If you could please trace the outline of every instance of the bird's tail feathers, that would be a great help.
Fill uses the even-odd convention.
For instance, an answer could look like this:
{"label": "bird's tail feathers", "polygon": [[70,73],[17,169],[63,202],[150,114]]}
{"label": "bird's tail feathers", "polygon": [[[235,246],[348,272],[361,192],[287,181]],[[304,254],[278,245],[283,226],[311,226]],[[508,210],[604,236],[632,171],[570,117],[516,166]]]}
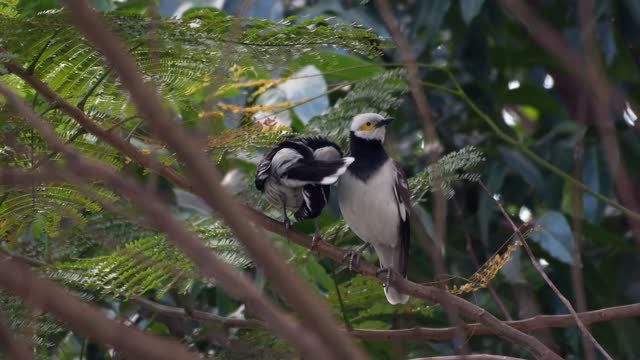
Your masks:
{"label": "bird's tail feathers", "polygon": [[409,299],[409,295],[401,293],[396,289],[393,287],[389,286],[383,289],[387,300],[390,304],[394,305],[399,304],[406,304]]}
{"label": "bird's tail feathers", "polygon": [[291,167],[282,177],[283,182],[287,185],[296,186],[311,184],[329,185],[335,183],[341,175],[345,173],[349,165],[354,161],[354,157],[345,157],[340,159],[331,161],[317,160],[301,163]]}
{"label": "bird's tail feathers", "polygon": [[[400,275],[406,277],[405,269],[402,269],[402,257],[405,256],[402,247],[398,245],[393,247],[384,245],[380,246],[374,245],[374,247],[379,259],[381,268],[389,268],[393,270],[396,275]],[[395,287],[389,286],[384,288],[384,292],[388,302],[393,305],[400,304],[404,304],[409,300],[409,295],[401,293]]]}

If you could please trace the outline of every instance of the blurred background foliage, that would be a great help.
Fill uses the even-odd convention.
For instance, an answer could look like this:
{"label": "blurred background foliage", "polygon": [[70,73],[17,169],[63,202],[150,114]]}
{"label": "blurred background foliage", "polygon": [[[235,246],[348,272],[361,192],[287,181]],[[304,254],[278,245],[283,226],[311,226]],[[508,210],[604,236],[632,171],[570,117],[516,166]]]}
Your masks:
{"label": "blurred background foliage", "polygon": [[[636,99],[640,97],[640,7],[635,0],[596,0],[594,18],[599,48],[609,80],[629,96],[625,111],[614,115],[623,163],[635,187],[633,194],[616,194],[594,123],[577,124],[574,100],[580,88],[560,66],[530,39],[526,31],[490,0],[393,1],[403,31],[420,63],[421,74],[445,154],[472,145],[483,152],[442,165],[452,176],[444,190],[450,197],[447,235],[443,247],[453,285],[461,285],[477,271],[472,254],[483,264],[512,241],[512,230],[474,180],[481,178],[515,218],[538,226],[529,241],[545,270],[566,296],[575,301],[571,268],[576,266],[575,218],[582,221],[582,269],[589,310],[640,301],[640,278],[636,246],[623,213],[585,193],[578,213],[571,205],[571,184],[551,171],[546,163],[573,175],[576,143],[586,125],[582,181],[594,191],[613,199],[639,195],[640,161]],[[259,0],[246,9],[238,22],[241,0],[202,0],[198,1],[92,0],[126,42],[148,81],[156,84],[174,115],[195,133],[207,135],[202,147],[225,174],[224,185],[245,202],[279,219],[279,210],[270,208],[253,189],[251,177],[261,153],[270,145],[294,134],[323,134],[346,146],[349,119],[359,112],[377,112],[398,117],[388,135],[387,148],[407,172],[424,227],[433,232],[427,156],[429,149],[407,89],[404,70],[374,5],[366,1]],[[210,357],[234,359],[254,358],[279,359],[294,356],[287,344],[261,329],[228,329],[192,320],[177,320],[149,312],[130,298],[143,296],[168,305],[211,312],[217,315],[252,318],[252,314],[215,285],[215,279],[199,279],[188,261],[161,236],[138,222],[134,211],[117,195],[98,183],[88,184],[89,194],[64,184],[19,190],[4,187],[0,196],[0,237],[3,252],[31,257],[54,279],[134,325],[160,335],[174,336]],[[57,1],[0,0],[0,45],[7,51],[1,57],[15,60],[96,121],[179,171],[182,167],[137,115],[127,96],[100,57],[66,21]],[[415,299],[402,306],[387,305],[380,284],[353,274],[340,265],[274,235],[274,244],[318,291],[346,326],[381,329],[447,325],[443,308]],[[58,135],[88,156],[106,161],[157,189],[178,216],[227,261],[245,270],[276,301],[281,301],[259,269],[254,268],[228,230],[197,197],[153,175],[84,131],[71,119],[47,103],[16,76],[2,72],[1,79],[28,100],[56,128]],[[0,309],[15,329],[33,335],[40,358],[79,359],[111,359],[118,354],[67,330],[45,314],[33,314],[8,294],[0,294]],[[568,313],[517,248],[491,283],[512,318]],[[37,168],[43,156],[60,161],[37,134],[2,104],[0,108],[0,164],[20,168]],[[593,336],[617,359],[634,359],[640,352],[638,319],[627,319],[592,325]],[[416,340],[394,341],[360,341],[374,359],[388,359],[453,354],[452,342]],[[576,3],[554,0],[531,0],[527,3],[564,35],[570,45],[581,52]],[[577,328],[542,330],[533,333],[567,359],[585,358]],[[344,248],[358,244],[339,219],[335,201],[319,218],[326,240]],[[427,255],[418,244],[411,247],[408,278],[419,283],[431,283],[434,275]],[[526,357],[526,352],[491,336],[468,338],[472,351]],[[460,295],[505,319],[486,288]],[[303,221],[293,226],[310,234],[313,224]],[[535,163],[521,148],[527,148],[545,161]],[[521,147],[505,142],[505,134]]]}

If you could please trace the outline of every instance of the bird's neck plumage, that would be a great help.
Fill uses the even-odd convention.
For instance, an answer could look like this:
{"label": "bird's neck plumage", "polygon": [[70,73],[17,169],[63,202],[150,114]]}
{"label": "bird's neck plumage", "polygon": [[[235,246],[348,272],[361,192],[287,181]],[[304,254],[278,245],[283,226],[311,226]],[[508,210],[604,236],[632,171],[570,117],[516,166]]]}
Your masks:
{"label": "bird's neck plumage", "polygon": [[366,139],[358,137],[352,132],[350,134],[350,155],[356,159],[349,167],[347,171],[365,182],[379,169],[384,165],[389,158],[380,140]]}

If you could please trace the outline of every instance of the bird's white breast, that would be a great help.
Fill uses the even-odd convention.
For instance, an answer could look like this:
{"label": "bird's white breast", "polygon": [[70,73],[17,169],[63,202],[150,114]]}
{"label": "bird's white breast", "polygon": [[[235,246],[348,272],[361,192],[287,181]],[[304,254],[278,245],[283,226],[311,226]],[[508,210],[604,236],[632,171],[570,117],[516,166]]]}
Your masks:
{"label": "bird's white breast", "polygon": [[356,235],[366,242],[374,244],[381,244],[395,246],[398,242],[400,217],[399,217],[397,201],[394,194],[395,172],[393,161],[389,159],[379,170],[367,179],[366,183],[356,177],[348,171],[342,176],[339,186],[339,203],[342,214],[346,222]]}

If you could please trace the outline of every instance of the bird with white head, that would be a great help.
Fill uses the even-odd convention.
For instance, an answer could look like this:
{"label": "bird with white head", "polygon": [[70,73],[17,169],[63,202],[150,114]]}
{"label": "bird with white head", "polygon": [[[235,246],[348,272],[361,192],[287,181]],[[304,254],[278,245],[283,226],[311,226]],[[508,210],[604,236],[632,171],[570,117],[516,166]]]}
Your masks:
{"label": "bird with white head", "polygon": [[372,245],[380,261],[380,271],[387,272],[387,279],[385,283],[385,295],[390,304],[402,304],[408,301],[409,296],[400,292],[389,284],[392,274],[397,273],[406,278],[410,231],[409,218],[409,193],[406,178],[393,159],[388,156],[383,146],[387,126],[394,118],[387,118],[374,113],[357,114],[352,120],[350,131],[350,156],[355,159],[342,177],[339,186],[339,203],[342,214],[346,222],[356,235],[366,243]]}

